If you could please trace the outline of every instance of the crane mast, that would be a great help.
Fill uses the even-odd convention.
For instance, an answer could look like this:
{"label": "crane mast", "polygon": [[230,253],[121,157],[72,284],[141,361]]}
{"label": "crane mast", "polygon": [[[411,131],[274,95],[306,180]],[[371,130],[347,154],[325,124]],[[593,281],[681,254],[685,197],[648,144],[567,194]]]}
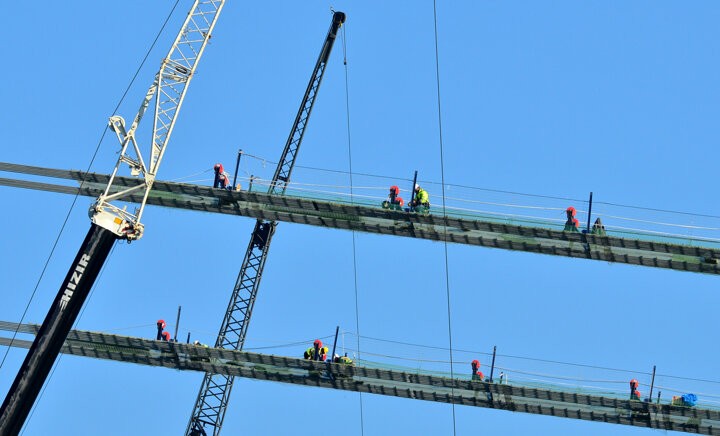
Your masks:
{"label": "crane mast", "polygon": [[[130,128],[126,129],[124,119],[119,116],[111,116],[109,125],[120,141],[119,157],[107,186],[90,209],[91,226],[76,256],[0,409],[0,435],[18,435],[56,359],[59,352],[116,240],[121,239],[132,241],[142,237],[144,227],[140,220],[147,200],[188,87],[224,4],[224,0],[195,0],[167,56],[163,59],[160,69],[141,104]],[[155,113],[149,161],[145,161],[135,137],[136,130],[153,98],[155,98]],[[128,165],[131,174],[140,177],[141,183],[126,190],[114,185],[115,177],[122,165]],[[133,214],[113,203],[139,191],[143,193],[143,200]]]}
{"label": "crane mast", "polygon": [[[257,220],[244,259],[216,340],[215,347],[236,350],[242,349],[271,241],[277,222],[266,220]],[[303,137],[324,73],[338,31],[347,18],[343,12],[334,12],[331,25],[323,45],[289,136],[267,193],[281,195],[285,193]],[[233,383],[234,377],[229,375],[206,373],[199,392],[186,432],[186,436],[198,436],[208,434],[210,429],[215,436],[220,433]]]}

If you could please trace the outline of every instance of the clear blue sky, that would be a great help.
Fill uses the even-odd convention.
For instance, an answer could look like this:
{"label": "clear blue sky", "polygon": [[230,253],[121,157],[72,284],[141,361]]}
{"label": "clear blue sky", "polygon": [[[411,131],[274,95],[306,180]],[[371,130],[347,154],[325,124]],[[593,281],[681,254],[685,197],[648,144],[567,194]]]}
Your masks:
{"label": "clear blue sky", "polygon": [[[438,1],[439,67],[445,181],[453,184],[584,200],[592,190],[597,201],[720,215],[715,199],[720,91],[717,86],[720,8],[716,2]],[[332,334],[336,327],[368,337],[447,348],[449,288],[453,348],[477,351],[486,371],[494,344],[501,354],[632,370],[611,375],[538,365],[537,372],[618,378],[638,377],[645,393],[653,364],[659,373],[717,381],[716,319],[718,303],[718,277],[465,246],[447,246],[448,270],[444,244],[356,233],[354,262],[352,233],[279,223],[249,330],[248,346],[284,344]],[[347,70],[353,171],[409,179],[417,168],[423,181],[440,182],[441,175],[433,11],[432,1],[340,1],[228,2],[191,86],[158,178],[209,181],[209,170],[218,160],[232,168],[237,149],[275,161],[279,157],[331,19],[330,7],[346,12]],[[174,2],[129,0],[118,4],[85,1],[16,3],[3,25],[4,59],[0,71],[1,133],[0,161],[56,168],[86,169],[108,120]],[[136,244],[117,244],[75,328],[152,338],[156,319],[164,318],[173,332],[177,306],[183,306],[180,333],[213,344],[253,227],[253,219],[150,208],[145,213],[146,236]],[[26,428],[25,435],[182,434],[202,380],[201,374],[64,356],[60,360]],[[361,434],[360,402],[365,435],[453,434],[453,409],[449,405],[236,379],[223,434],[293,434],[315,426],[323,433]],[[0,187],[4,205],[0,220],[3,293],[0,319],[19,322],[71,204],[71,196]],[[343,44],[336,44],[297,164],[346,172],[349,165]],[[457,434],[641,435],[650,430],[467,407],[454,407]],[[89,226],[86,210],[92,199],[81,198],[73,210],[24,321],[41,322]],[[190,4],[183,2],[117,113],[131,120]],[[411,347],[386,347],[366,339],[360,350],[427,360],[449,360],[449,352]],[[109,173],[116,160],[117,138],[107,134],[91,170]],[[0,372],[0,392],[6,392],[26,351],[12,349]],[[338,175],[300,170],[295,182],[338,184]],[[248,158],[243,171],[272,176],[272,169]],[[533,370],[533,362],[506,359],[497,364]],[[469,371],[470,354],[458,353],[458,371]],[[268,351],[300,356],[303,346]],[[657,382],[682,387],[678,379]],[[437,189],[429,194],[440,205]]]}

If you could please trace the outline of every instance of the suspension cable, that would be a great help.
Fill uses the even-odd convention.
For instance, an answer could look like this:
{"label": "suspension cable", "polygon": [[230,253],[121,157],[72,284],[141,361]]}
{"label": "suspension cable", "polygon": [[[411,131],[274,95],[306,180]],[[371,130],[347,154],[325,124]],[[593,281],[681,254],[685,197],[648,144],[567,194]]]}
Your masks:
{"label": "suspension cable", "polygon": [[[53,364],[51,371],[39,394],[30,411],[27,422],[30,422],[43,397],[46,390],[50,383],[50,381],[53,377],[56,370],[59,366],[64,353],[60,353]],[[100,283],[107,264],[109,262],[105,262],[101,268],[96,282]],[[86,303],[82,308],[75,323],[76,325],[82,317],[88,305]],[[94,286],[88,295],[87,302],[88,303],[94,294]],[[113,245],[113,248],[108,256],[108,260],[111,258],[117,245]],[[21,433],[21,436],[27,430],[27,426],[23,426]]]}
{"label": "suspension cable", "polygon": [[[443,139],[441,107],[440,74],[439,65],[438,31],[437,22],[437,1],[433,0],[434,37],[435,49],[435,62],[438,120],[441,179],[442,205],[442,213],[446,228],[448,225],[448,217],[446,211],[445,184]],[[451,378],[454,378],[453,359],[452,328],[451,301],[449,280],[448,233],[444,233],[443,238],[445,265],[445,276],[447,309],[448,331],[449,344],[450,372]],[[455,405],[453,402],[452,407],[452,414],[453,434],[456,435],[456,420]],[[454,395],[454,387],[451,387],[451,395]]]}
{"label": "suspension cable", "polygon": [[[351,205],[354,201],[353,192],[353,178],[351,140],[350,109],[349,102],[349,86],[347,56],[347,48],[345,26],[342,26],[342,33],[343,61],[345,77],[346,118],[349,171],[350,195]],[[359,298],[358,285],[357,264],[356,241],[356,232],[352,229],[352,249],[355,304],[356,331],[360,332],[359,309]],[[364,435],[363,392],[359,392],[360,423],[361,435]],[[360,358],[360,336],[358,333],[357,338],[357,357]]]}
{"label": "suspension cable", "polygon": [[[530,193],[472,186],[459,184],[448,183],[444,185],[448,188],[458,188],[502,194],[514,195],[528,197],[564,201],[579,203],[586,203],[587,199],[578,199],[574,198]],[[720,219],[720,215],[703,214],[699,213],[630,205],[599,201],[594,201],[592,205],[602,205],[647,211],[668,213],[703,218],[707,218]],[[400,180],[411,183],[412,179],[403,177],[375,174],[354,172],[354,175],[371,178]],[[338,174],[347,174],[347,171],[334,169],[300,165],[298,164],[294,168]],[[254,158],[268,164],[276,164],[276,162],[257,156],[246,154],[242,155]],[[423,180],[424,184],[434,185],[438,182]]]}

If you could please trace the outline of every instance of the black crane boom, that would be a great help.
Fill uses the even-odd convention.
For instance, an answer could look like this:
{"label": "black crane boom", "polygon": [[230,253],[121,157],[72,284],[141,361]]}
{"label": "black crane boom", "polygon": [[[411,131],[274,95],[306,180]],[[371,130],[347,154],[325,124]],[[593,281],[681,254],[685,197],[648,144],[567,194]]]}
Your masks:
{"label": "black crane boom", "polygon": [[[243,347],[269,248],[276,225],[275,221],[257,220],[216,341],[215,348],[221,348],[239,350]],[[292,128],[269,188],[268,194],[284,194],[291,174],[324,73],[326,65],[339,29],[345,21],[346,15],[342,12],[334,12],[331,26],[326,37]],[[206,373],[197,398],[186,432],[186,436],[197,436],[211,433],[216,436],[220,433],[234,379],[231,375]]]}
{"label": "black crane boom", "polygon": [[67,335],[75,321],[111,249],[118,237],[115,233],[97,225],[92,224],[70,268],[16,377],[3,403],[0,415],[0,435],[18,435],[63,345]]}

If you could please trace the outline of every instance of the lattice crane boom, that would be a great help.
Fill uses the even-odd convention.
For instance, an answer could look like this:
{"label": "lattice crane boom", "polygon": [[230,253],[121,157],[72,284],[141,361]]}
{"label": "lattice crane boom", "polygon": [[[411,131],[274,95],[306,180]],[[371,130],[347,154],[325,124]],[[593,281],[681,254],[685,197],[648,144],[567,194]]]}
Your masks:
{"label": "lattice crane boom", "polygon": [[[242,350],[271,240],[275,230],[276,222],[265,220],[257,220],[244,259],[216,340],[215,348]],[[284,194],[287,186],[324,73],[338,31],[347,18],[343,12],[334,12],[332,22],[314,69],[300,107],[268,191],[269,194]],[[207,434],[209,429],[216,436],[220,433],[233,383],[235,377],[226,375],[206,373],[197,398],[186,432],[186,436],[197,436]]]}
{"label": "lattice crane boom", "polygon": [[[167,56],[163,59],[160,70],[145,96],[129,130],[126,130],[123,118],[117,115],[110,118],[110,128],[116,132],[121,146],[119,157],[106,189],[90,209],[91,226],[2,405],[0,412],[0,435],[18,435],[60,351],[62,346],[114,244],[118,239],[137,240],[143,235],[143,226],[140,219],[190,82],[224,4],[224,0],[195,0]],[[135,136],[136,130],[151,102],[155,96],[155,112],[152,143],[148,163],[144,160]],[[131,174],[141,176],[142,184],[110,195],[117,173],[122,165],[129,165]],[[128,212],[125,208],[110,203],[141,191],[144,198],[135,213]]]}

